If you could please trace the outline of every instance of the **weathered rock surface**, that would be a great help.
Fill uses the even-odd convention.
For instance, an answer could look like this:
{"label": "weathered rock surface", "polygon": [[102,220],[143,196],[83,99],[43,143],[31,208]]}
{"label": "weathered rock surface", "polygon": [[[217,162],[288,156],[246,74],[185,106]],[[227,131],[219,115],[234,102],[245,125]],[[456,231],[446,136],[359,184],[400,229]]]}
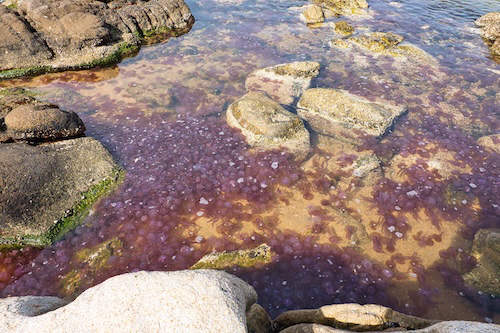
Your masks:
{"label": "weathered rock surface", "polygon": [[191,269],[221,269],[230,268],[235,266],[244,267],[253,267],[257,265],[263,265],[272,261],[272,252],[270,247],[266,244],[263,244],[255,248],[246,250],[225,251],[218,253],[213,253],[206,255],[191,267]]}
{"label": "weathered rock surface", "polygon": [[247,325],[247,329],[248,333],[273,333],[272,321],[269,315],[263,307],[258,304],[253,304],[247,312],[246,315]]}
{"label": "weathered rock surface", "polygon": [[79,138],[35,146],[21,143],[8,143],[0,144],[0,217],[0,247],[15,245],[46,245],[63,231],[64,225],[69,224],[104,192],[110,187],[117,177],[117,167],[111,156],[101,144],[92,138]]}
{"label": "weathered rock surface", "polygon": [[424,328],[436,322],[429,320],[403,314],[382,306],[378,305],[340,304],[322,306],[321,308],[314,310],[298,310],[288,311],[278,316],[274,321],[274,325],[279,329],[283,329],[297,324],[306,323],[312,323],[356,331],[382,330],[395,326],[407,329],[415,329]]}
{"label": "weathered rock surface", "polygon": [[161,34],[166,37],[188,31],[194,20],[189,9],[183,0],[151,0],[147,1],[121,0],[106,1],[92,0],[63,1],[55,0],[44,1],[38,0],[18,0],[15,6],[6,7],[0,4],[0,34],[5,37],[0,40],[0,78],[6,78],[69,69],[87,68],[117,62],[124,56],[137,50],[145,38]]}
{"label": "weathered rock surface", "polygon": [[356,144],[361,143],[364,138],[372,136],[377,137],[382,137],[392,125],[395,119],[406,111],[406,107],[391,105],[387,103],[377,102],[372,102],[362,97],[351,94],[345,90],[318,88],[314,88],[306,91],[298,103],[297,108],[298,115],[309,123],[313,129],[320,133],[332,136],[341,140]]}
{"label": "weathered rock surface", "polygon": [[[412,330],[412,332],[421,333],[461,333],[465,332],[476,333],[495,333],[500,331],[500,326],[496,325],[476,322],[464,321],[443,321],[422,329]],[[338,329],[323,325],[315,324],[297,324],[279,332],[282,333],[340,333],[353,332],[343,329]],[[407,330],[395,327],[389,330],[379,331],[370,331],[373,332],[402,332]]]}
{"label": "weathered rock surface", "polygon": [[500,134],[494,134],[492,135],[484,136],[478,139],[477,142],[478,144],[487,150],[493,152],[500,153]]}
{"label": "weathered rock surface", "polygon": [[313,24],[320,23],[324,22],[325,18],[324,15],[323,10],[320,6],[314,5],[308,5],[310,6],[306,6],[302,13],[302,16],[304,20],[307,24]]}
{"label": "weathered rock surface", "polygon": [[475,24],[482,29],[481,35],[484,39],[490,48],[490,52],[495,60],[500,61],[500,12],[493,12],[486,14],[476,20]]}
{"label": "weathered rock surface", "polygon": [[357,14],[360,10],[368,8],[368,4],[366,0],[312,0],[313,3],[321,6],[331,11],[337,15],[342,15]]}
{"label": "weathered rock surface", "polygon": [[280,147],[285,148],[295,155],[298,160],[302,160],[308,155],[310,148],[310,136],[301,119],[294,114],[286,110],[279,104],[270,98],[265,93],[259,92],[250,92],[229,106],[226,115],[227,122],[231,126],[240,129],[249,145],[262,150],[276,149]]}
{"label": "weathered rock surface", "polygon": [[[253,288],[238,278],[221,271],[199,270],[194,271],[160,272],[142,272],[130,273],[114,277],[84,292],[72,302],[61,307],[63,302],[51,297],[14,297],[0,300],[0,331],[5,332],[138,332],[211,332],[246,332],[245,312],[256,302],[257,296]],[[56,308],[55,310],[39,315],[38,306],[42,306],[43,312]]]}
{"label": "weathered rock surface", "polygon": [[340,21],[335,23],[335,32],[342,35],[347,36],[349,36],[353,34],[355,30],[350,24],[345,21]]}
{"label": "weathered rock surface", "polygon": [[465,282],[483,292],[499,296],[500,294],[500,229],[481,229],[475,235],[473,243],[472,254],[477,259],[477,266],[470,272],[464,274],[464,278]]}
{"label": "weathered rock surface", "polygon": [[417,60],[422,63],[435,64],[436,61],[433,57],[423,50],[414,45],[407,42],[403,43],[404,37],[394,33],[380,32],[372,32],[352,36],[347,38],[339,39],[334,39],[331,43],[331,45],[343,49],[355,47],[359,47],[375,54],[388,55],[397,58],[407,59],[413,61]]}
{"label": "weathered rock surface", "polygon": [[311,84],[311,80],[315,77],[319,75],[320,63],[307,61],[308,62],[293,62],[265,68],[254,71],[248,76],[245,84],[248,91],[262,91],[266,93],[273,99],[282,104],[289,105],[294,103]]}
{"label": "weathered rock surface", "polygon": [[60,110],[57,106],[46,103],[31,103],[16,107],[5,115],[3,119],[4,127],[4,131],[0,131],[0,142],[9,140],[20,141],[44,141],[75,137],[83,135],[85,131],[85,127],[83,123],[76,113]]}

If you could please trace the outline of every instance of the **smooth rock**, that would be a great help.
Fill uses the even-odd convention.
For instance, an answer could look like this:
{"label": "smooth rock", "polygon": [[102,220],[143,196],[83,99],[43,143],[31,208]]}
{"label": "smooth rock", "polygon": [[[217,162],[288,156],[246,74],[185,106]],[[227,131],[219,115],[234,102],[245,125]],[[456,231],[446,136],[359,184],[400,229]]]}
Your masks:
{"label": "smooth rock", "polygon": [[[59,233],[55,223],[71,216],[76,216],[81,213],[79,203],[91,204],[116,180],[118,167],[114,162],[111,156],[99,142],[92,138],[86,137],[35,146],[21,143],[6,143],[0,144],[0,217],[0,247],[23,245],[31,245],[40,246],[49,244],[54,236]],[[90,189],[95,189],[92,193],[87,193]]]}
{"label": "smooth rock", "polygon": [[272,320],[269,315],[263,307],[258,304],[253,304],[246,314],[247,325],[247,329],[248,333],[272,333],[273,331],[272,324]]}
{"label": "smooth rock", "polygon": [[360,96],[354,95],[344,90],[319,88],[313,88],[305,91],[297,106],[297,112],[300,117],[308,122],[313,129],[320,133],[332,136],[340,140],[356,144],[361,143],[365,137],[382,137],[392,125],[396,118],[406,112],[406,107],[392,105],[382,101],[372,102]]}
{"label": "smooth rock", "polygon": [[304,91],[310,87],[312,79],[319,75],[320,63],[307,61],[308,62],[295,62],[278,65],[257,70],[251,73],[247,78],[245,84],[247,91],[261,91],[265,92],[276,101],[285,105],[291,105],[301,96]]}
{"label": "smooth rock", "polygon": [[483,292],[498,296],[500,296],[500,229],[480,229],[475,235],[473,243],[472,254],[476,259],[477,263],[476,267],[471,271],[463,275],[464,279],[466,283]]}
{"label": "smooth rock", "polygon": [[303,323],[311,323],[329,326],[336,328],[347,329],[355,331],[383,330],[387,328],[398,326],[407,329],[417,329],[424,328],[436,322],[434,321],[407,315],[397,312],[389,308],[378,305],[338,304],[324,306],[316,310],[298,310],[288,311],[281,314],[274,320],[274,325],[279,331],[291,326]]}
{"label": "smooth rock", "polygon": [[487,150],[492,152],[499,153],[500,155],[500,134],[494,134],[492,135],[484,136],[478,139],[477,142],[478,144]]}
{"label": "smooth rock", "polygon": [[39,141],[52,140],[75,137],[83,135],[86,127],[76,113],[63,111],[56,106],[48,104],[27,104],[19,106],[11,111],[5,116],[4,121],[6,132],[5,134],[9,136],[14,140]]}
{"label": "smooth rock", "polygon": [[294,114],[286,110],[280,105],[270,98],[265,93],[259,92],[250,92],[229,106],[226,115],[227,123],[232,127],[240,129],[246,140],[249,145],[258,149],[263,150],[275,149],[282,147],[286,149],[295,156],[298,160],[302,160],[308,155],[310,148],[310,136],[301,119]]}
{"label": "smooth rock", "polygon": [[306,6],[302,14],[304,21],[308,24],[313,24],[320,23],[324,22],[325,18],[324,15],[323,10],[320,6],[314,5],[308,5],[310,6]]}
{"label": "smooth rock", "polygon": [[35,332],[39,333],[68,332],[74,333],[85,332],[173,332],[242,333],[246,332],[246,311],[256,302],[257,296],[253,288],[240,279],[221,271],[198,270],[193,271],[159,272],[138,272],[125,274],[111,278],[100,284],[87,290],[72,302],[64,306],[50,297],[39,297],[34,305],[48,303],[44,311],[52,305],[59,308],[40,315],[30,316],[33,312],[26,297],[0,299],[0,332]]}

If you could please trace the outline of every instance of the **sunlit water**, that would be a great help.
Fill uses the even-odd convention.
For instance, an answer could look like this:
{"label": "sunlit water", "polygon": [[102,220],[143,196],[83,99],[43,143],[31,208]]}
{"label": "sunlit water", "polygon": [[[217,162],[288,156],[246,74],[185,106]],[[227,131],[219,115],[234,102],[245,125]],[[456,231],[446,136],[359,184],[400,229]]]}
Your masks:
{"label": "sunlit water", "polygon": [[[189,34],[141,50],[139,54],[110,69],[65,73],[2,83],[34,87],[47,100],[79,113],[87,126],[87,134],[101,140],[128,173],[123,184],[95,207],[85,224],[45,250],[27,249],[0,254],[0,295],[48,295],[71,296],[116,274],[138,270],[175,270],[188,268],[207,252],[254,247],[266,242],[273,248],[273,264],[251,269],[228,269],[256,287],[262,304],[274,315],[288,309],[317,307],[325,304],[355,302],[385,304],[403,312],[441,319],[467,319],[498,322],[499,299],[464,286],[461,274],[474,268],[474,259],[467,254],[475,231],[485,227],[499,227],[499,155],[481,149],[474,141],[480,136],[499,132],[499,66],[489,58],[488,50],[472,22],[486,12],[500,10],[498,1],[446,1],[414,0],[395,2],[372,0],[369,15],[344,17],[359,31],[385,31],[397,33],[434,56],[435,62],[400,61],[355,50],[345,51],[329,47],[329,41],[337,37],[330,23],[340,19],[331,17],[323,26],[312,30],[299,20],[298,7],[305,1],[187,1],[197,21]],[[381,142],[367,142],[360,150],[313,134],[314,155],[303,165],[297,165],[285,152],[251,153],[240,135],[225,124],[224,112],[228,104],[244,94],[244,79],[254,69],[294,60],[313,60],[322,63],[321,73],[314,86],[345,89],[368,98],[381,97],[395,103],[408,104],[409,112]],[[75,255],[79,250],[92,247],[112,239],[113,254],[102,269],[95,270]],[[365,152],[374,153],[382,160],[382,169],[361,180],[351,175],[348,167]],[[442,166],[441,173],[430,167],[438,163]]]}

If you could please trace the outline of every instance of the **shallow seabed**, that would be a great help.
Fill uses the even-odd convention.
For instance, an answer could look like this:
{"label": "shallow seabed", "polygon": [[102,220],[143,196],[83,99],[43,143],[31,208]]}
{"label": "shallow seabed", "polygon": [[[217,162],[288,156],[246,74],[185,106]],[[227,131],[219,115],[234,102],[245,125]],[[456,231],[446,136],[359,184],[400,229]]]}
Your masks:
{"label": "shallow seabed", "polygon": [[[73,295],[114,275],[135,270],[175,270],[188,268],[208,252],[270,245],[274,254],[272,263],[251,269],[229,269],[252,284],[259,292],[260,302],[273,316],[287,309],[316,307],[334,303],[379,303],[407,313],[440,319],[462,319],[500,322],[499,299],[466,287],[460,275],[474,268],[475,260],[468,253],[474,233],[480,228],[500,226],[499,155],[481,149],[476,142],[477,137],[499,132],[499,65],[492,60],[472,21],[487,12],[500,10],[497,0],[464,1],[407,0],[394,2],[371,0],[368,14],[328,19],[322,26],[312,29],[298,19],[303,1],[186,0],[197,20],[189,34],[147,48],[113,68],[48,75],[0,84],[31,86],[47,100],[79,113],[88,128],[87,134],[102,141],[128,173],[118,190],[96,206],[86,223],[49,248],[16,250],[0,254],[0,295]],[[312,158],[298,166],[286,152],[251,153],[240,135],[225,124],[224,111],[227,105],[245,93],[244,80],[255,69],[295,60],[311,60],[321,62],[321,73],[314,86],[346,89],[370,99],[381,97],[392,102],[408,104],[408,113],[381,142],[367,142],[359,149],[314,133]],[[359,31],[384,31],[397,33],[432,56],[425,59],[396,59],[355,49],[343,50],[328,46],[336,36],[331,22],[346,20]],[[365,154],[378,156],[382,166],[361,179],[352,175],[352,163]],[[93,251],[100,255],[85,259]]]}

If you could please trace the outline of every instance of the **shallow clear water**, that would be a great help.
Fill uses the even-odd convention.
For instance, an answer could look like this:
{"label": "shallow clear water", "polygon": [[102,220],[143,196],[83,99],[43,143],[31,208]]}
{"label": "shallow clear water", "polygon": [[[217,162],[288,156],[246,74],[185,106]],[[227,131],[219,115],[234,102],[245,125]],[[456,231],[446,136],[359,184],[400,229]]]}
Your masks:
{"label": "shallow clear water", "polygon": [[[486,227],[499,227],[499,155],[480,149],[474,141],[480,136],[499,132],[499,66],[488,57],[488,51],[472,22],[486,12],[500,10],[498,1],[371,1],[369,15],[343,17],[359,31],[386,31],[401,34],[405,39],[429,53],[434,61],[399,60],[356,50],[343,51],[328,46],[335,34],[329,18],[324,26],[312,29],[300,21],[297,7],[305,1],[187,1],[197,21],[189,34],[154,46],[144,47],[137,56],[125,60],[115,68],[47,75],[32,79],[4,82],[0,84],[33,86],[47,100],[79,113],[87,126],[87,134],[100,140],[128,172],[123,185],[97,205],[85,224],[45,250],[28,249],[0,254],[0,294],[4,296],[29,294],[65,296],[79,292],[113,275],[136,270],[172,270],[188,268],[207,252],[253,247],[266,242],[274,251],[273,263],[256,269],[229,269],[256,287],[262,304],[274,315],[287,309],[316,307],[326,304],[351,302],[384,304],[410,314],[442,319],[499,320],[499,299],[465,287],[460,275],[474,267],[474,259],[467,255],[475,230]],[[313,134],[314,155],[303,165],[297,165],[285,152],[251,153],[240,135],[225,124],[224,109],[245,92],[244,79],[254,69],[294,60],[313,60],[322,63],[321,73],[314,85],[348,90],[371,99],[377,97],[408,105],[408,115],[398,121],[393,131],[380,142],[367,142],[360,150]],[[367,152],[376,153],[382,161],[382,170],[361,181],[349,175],[348,168],[355,158]],[[110,240],[112,255],[99,271],[79,258],[78,252]],[[432,169],[438,162],[442,170]]]}

